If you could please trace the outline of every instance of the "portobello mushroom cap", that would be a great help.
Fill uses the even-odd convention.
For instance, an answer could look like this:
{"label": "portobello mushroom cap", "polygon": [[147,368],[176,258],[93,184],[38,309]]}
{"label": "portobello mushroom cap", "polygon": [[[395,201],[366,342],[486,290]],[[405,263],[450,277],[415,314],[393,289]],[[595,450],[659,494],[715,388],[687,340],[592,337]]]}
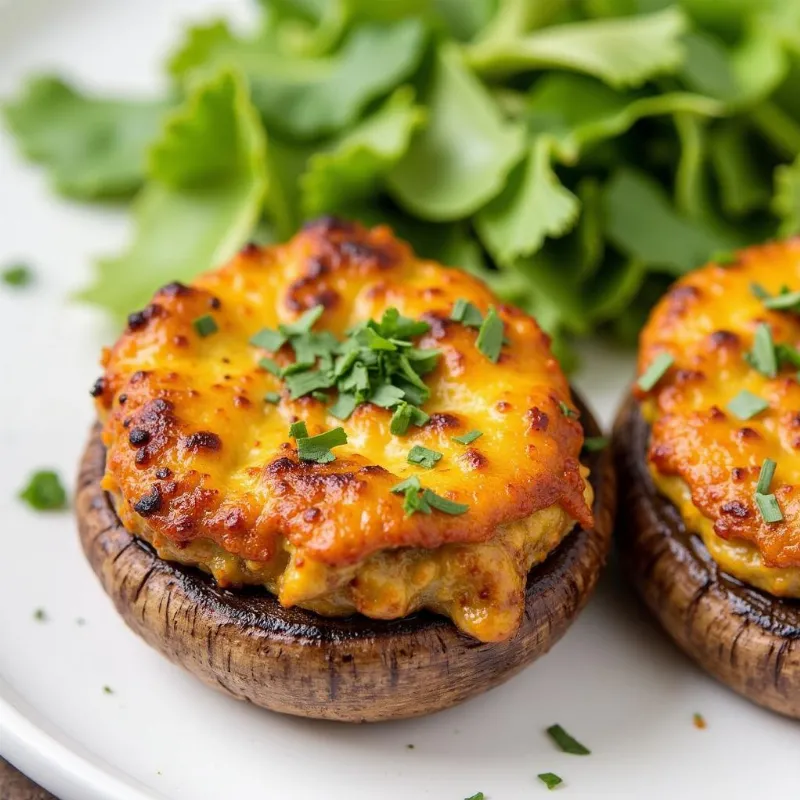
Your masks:
{"label": "portobello mushroom cap", "polygon": [[699,536],[688,530],[678,509],[657,491],[648,469],[647,452],[650,430],[635,398],[630,397],[621,409],[615,424],[612,445],[620,489],[617,545],[623,569],[647,607],[682,650],[710,674],[756,704],[800,720],[800,601],[775,597],[727,575],[712,558]]}
{"label": "portobello mushroom cap", "polygon": [[[81,543],[89,562],[128,625],[154,648],[214,688],[270,710],[307,717],[353,722],[378,721],[411,717],[446,709],[501,683],[544,654],[560,639],[590,597],[610,548],[616,497],[616,487],[610,450],[586,455],[594,495],[594,529],[576,527],[547,558],[530,572],[527,585],[525,613],[518,633],[506,641],[485,644],[460,633],[450,620],[425,612],[389,622],[356,615],[343,618],[324,617],[300,608],[284,608],[265,589],[223,590],[201,571],[160,559],[150,546],[127,531],[118,518],[109,495],[101,488],[106,455],[98,424],[91,433],[80,469],[76,503]],[[599,436],[599,427],[584,404],[576,397],[587,436]]]}

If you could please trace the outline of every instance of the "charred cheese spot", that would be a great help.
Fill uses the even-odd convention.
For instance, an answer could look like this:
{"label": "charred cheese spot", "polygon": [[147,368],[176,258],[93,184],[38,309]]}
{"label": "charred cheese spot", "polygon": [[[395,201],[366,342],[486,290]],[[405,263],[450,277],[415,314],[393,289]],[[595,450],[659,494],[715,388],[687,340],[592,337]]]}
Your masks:
{"label": "charred cheese spot", "polygon": [[[752,348],[756,326],[764,321],[770,328],[774,342],[800,348],[800,315],[794,312],[768,310],[752,290],[752,284],[760,284],[770,295],[778,295],[785,286],[791,291],[800,291],[800,238],[751,248],[740,253],[735,268],[710,265],[683,278],[656,307],[641,337],[640,374],[661,351],[674,357],[674,367],[646,397],[642,394],[644,414],[653,425],[649,457],[654,480],[662,492],[676,504],[690,527],[701,535],[709,551],[725,570],[742,580],[777,595],[800,597],[800,457],[795,422],[800,404],[800,387],[796,368],[785,365],[775,379],[767,378],[748,364],[744,357]],[[753,499],[761,466],[767,457],[779,464],[771,486],[782,508],[783,522],[765,523]],[[744,389],[768,402],[770,407],[744,422],[727,409],[729,402]]]}
{"label": "charred cheese spot", "polygon": [[[554,548],[576,523],[591,525],[591,492],[578,459],[582,443],[581,425],[559,413],[559,402],[571,403],[568,383],[550,354],[549,341],[531,318],[503,305],[473,276],[418,258],[384,226],[368,230],[354,223],[325,219],[309,225],[287,245],[265,248],[247,246],[224,267],[200,277],[190,286],[174,283],[160,289],[147,320],[129,327],[106,357],[103,395],[95,398],[107,451],[106,489],[111,493],[123,523],[167,558],[208,570],[221,585],[263,584],[286,605],[298,604],[324,614],[361,613],[388,620],[426,607],[449,616],[466,632],[488,642],[511,637],[522,618],[527,571]],[[415,345],[442,351],[437,368],[424,377],[432,396],[422,407],[431,419],[401,437],[390,434],[392,411],[366,403],[343,423],[329,414],[327,402],[310,396],[292,400],[282,381],[258,364],[267,353],[248,342],[258,330],[294,321],[307,308],[319,304],[325,309],[314,328],[342,338],[355,323],[379,318],[389,306],[432,325]],[[491,304],[498,307],[509,343],[495,365],[476,348],[477,331],[448,319],[458,297],[472,302],[485,314]],[[326,465],[300,461],[288,426],[303,419],[311,436],[342,424],[349,439]],[[402,497],[390,489],[413,474],[438,495],[469,506],[467,514],[404,514]],[[406,459],[414,444],[443,453],[436,468],[422,471]],[[218,332],[205,338],[193,335],[193,321],[213,310]],[[467,449],[451,437],[473,429],[484,433],[478,444]],[[290,346],[273,355],[282,367],[294,359]],[[257,402],[269,392],[281,395],[277,403]]]}

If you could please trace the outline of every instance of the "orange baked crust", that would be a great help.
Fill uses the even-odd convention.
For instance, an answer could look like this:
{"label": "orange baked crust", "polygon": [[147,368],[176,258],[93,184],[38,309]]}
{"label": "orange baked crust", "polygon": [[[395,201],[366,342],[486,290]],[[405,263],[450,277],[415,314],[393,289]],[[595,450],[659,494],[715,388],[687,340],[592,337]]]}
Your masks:
{"label": "orange baked crust", "polygon": [[[484,314],[497,300],[486,286],[469,274],[418,258],[384,226],[368,230],[355,224],[325,220],[309,225],[285,246],[246,247],[223,268],[200,277],[189,287],[174,283],[158,291],[149,307],[131,316],[128,327],[104,359],[105,372],[95,392],[108,454],[105,487],[119,498],[121,519],[133,531],[143,524],[181,547],[197,539],[211,540],[230,553],[259,562],[271,560],[285,536],[298,553],[332,566],[355,564],[376,551],[403,546],[426,548],[490,540],[498,527],[557,504],[581,525],[592,525],[578,460],[583,436],[579,421],[559,411],[559,402],[571,403],[568,383],[549,349],[548,338],[531,318],[511,307],[498,306],[509,342],[495,365],[476,349],[476,330],[448,320],[456,298],[471,300]],[[404,316],[427,319],[432,328],[417,344],[443,352],[436,370],[424,378],[433,394],[424,407],[431,421],[401,437],[389,434],[390,411],[365,403],[344,423],[329,415],[324,404],[310,396],[291,401],[281,380],[257,365],[266,352],[247,343],[257,330],[293,320],[318,303],[326,308],[314,330],[332,330],[340,339],[355,322],[379,318],[387,307],[396,306]],[[310,436],[342,424],[350,440],[329,464],[299,462],[288,428],[297,419],[305,420]],[[389,489],[412,473],[436,493],[470,506],[466,514],[404,515],[402,497]],[[422,470],[406,462],[406,453],[416,443],[444,453],[435,470]],[[193,319],[211,313],[219,332],[202,339],[193,329]],[[484,435],[466,448],[450,438],[475,428]],[[262,401],[270,391],[282,392],[277,406]],[[286,345],[275,360],[291,363],[291,351]]]}
{"label": "orange baked crust", "polygon": [[[800,387],[796,368],[783,367],[775,379],[766,378],[743,359],[752,348],[755,328],[761,322],[769,324],[774,342],[800,346],[800,316],[786,311],[769,311],[752,291],[752,284],[759,284],[771,294],[778,294],[785,285],[792,291],[800,290],[800,238],[749,248],[738,253],[735,263],[726,266],[709,265],[679,280],[657,305],[641,336],[640,375],[659,353],[666,351],[674,357],[674,364],[650,393],[637,392],[654,413],[649,457],[651,465],[662,475],[678,476],[688,485],[694,505],[713,522],[714,533],[723,538],[754,543],[767,567],[800,567]],[[763,521],[754,499],[760,468],[767,457],[779,464],[770,488],[778,500],[785,520],[770,525]],[[743,422],[725,407],[744,388],[769,402],[769,409]]]}

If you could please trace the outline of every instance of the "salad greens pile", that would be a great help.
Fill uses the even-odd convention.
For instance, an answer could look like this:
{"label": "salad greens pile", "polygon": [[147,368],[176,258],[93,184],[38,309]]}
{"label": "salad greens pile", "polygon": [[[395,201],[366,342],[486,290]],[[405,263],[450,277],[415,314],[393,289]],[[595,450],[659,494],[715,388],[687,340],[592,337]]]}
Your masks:
{"label": "salad greens pile", "polygon": [[285,240],[308,218],[327,213],[389,224],[421,254],[480,274],[505,298],[529,310],[562,346],[565,338],[608,327],[627,339],[637,331],[647,310],[672,279],[722,252],[763,239],[800,233],[800,0],[301,0],[263,0],[254,30],[240,32],[219,19],[189,29],[166,63],[171,87],[164,97],[150,101],[90,96],[57,76],[36,76],[2,110],[23,154],[45,167],[58,193],[87,202],[132,198],[133,237],[125,252],[98,262],[95,281],[81,296],[119,315],[146,301],[154,288],[172,279],[186,279],[223,261],[248,240]]}

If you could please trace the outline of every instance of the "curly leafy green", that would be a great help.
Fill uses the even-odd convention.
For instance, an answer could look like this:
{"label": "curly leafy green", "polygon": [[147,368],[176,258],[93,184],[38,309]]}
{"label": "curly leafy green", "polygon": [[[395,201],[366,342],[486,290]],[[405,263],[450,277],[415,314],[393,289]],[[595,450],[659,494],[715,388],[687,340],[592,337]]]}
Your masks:
{"label": "curly leafy green", "polygon": [[568,339],[606,329],[629,343],[670,280],[706,262],[715,252],[800,232],[800,2],[785,0],[261,0],[255,23],[244,29],[213,18],[188,28],[165,64],[173,92],[163,103],[88,96],[53,75],[34,79],[3,104],[4,118],[22,153],[42,164],[60,193],[83,201],[133,195],[133,240],[123,255],[103,261],[84,297],[120,315],[172,278],[187,279],[222,260],[246,239],[270,243],[288,238],[311,216],[330,213],[391,227],[419,253],[483,278],[503,299],[527,310],[553,335],[555,351],[569,365]]}
{"label": "curly leafy green", "polygon": [[476,43],[469,51],[470,64],[480,72],[495,75],[519,73],[526,70],[558,68],[576,71],[595,76],[616,87],[636,86],[657,75],[672,71],[681,63],[682,53],[679,38],[685,29],[685,18],[676,7],[648,15],[602,20],[581,21],[548,27],[523,36],[495,37]]}
{"label": "curly leafy green", "polygon": [[466,67],[460,54],[454,46],[443,46],[438,50],[430,88],[425,98],[428,108],[428,124],[411,142],[409,149],[388,176],[391,193],[404,207],[423,219],[443,221],[462,218],[471,214],[500,192],[511,169],[522,155],[524,144],[521,128],[505,121],[485,88]]}
{"label": "curly leafy green", "polygon": [[227,258],[247,240],[260,215],[268,183],[266,164],[266,139],[255,109],[249,99],[245,82],[234,73],[226,72],[198,84],[181,107],[170,116],[160,137],[149,152],[147,184],[134,202],[134,238],[123,255],[98,262],[96,281],[80,295],[85,300],[97,303],[120,315],[146,302],[156,286],[173,279],[185,280]]}
{"label": "curly leafy green", "polygon": [[86,96],[58,77],[44,75],[31,79],[17,98],[4,104],[2,111],[25,156],[45,167],[57,191],[62,194],[84,200],[93,200],[132,194],[144,180],[146,148],[156,135],[169,104],[161,101],[124,101]]}
{"label": "curly leafy green", "polygon": [[330,149],[319,151],[310,158],[307,170],[300,178],[303,211],[308,218],[353,205],[376,193],[380,181],[408,148],[411,135],[424,121],[424,113],[421,107],[414,105],[414,93],[412,87],[401,87],[378,111],[331,145]]}

